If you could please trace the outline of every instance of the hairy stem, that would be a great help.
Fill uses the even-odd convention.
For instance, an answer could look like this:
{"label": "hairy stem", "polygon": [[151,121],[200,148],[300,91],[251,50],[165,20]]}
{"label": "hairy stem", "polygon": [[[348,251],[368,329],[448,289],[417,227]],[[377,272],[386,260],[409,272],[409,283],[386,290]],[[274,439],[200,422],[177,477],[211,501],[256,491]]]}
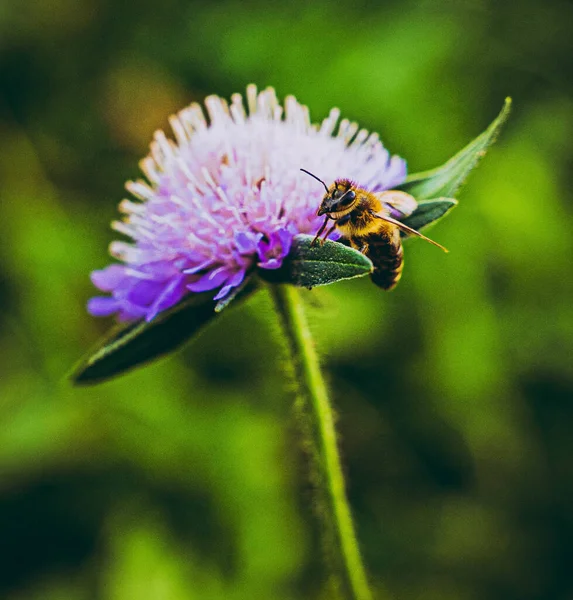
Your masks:
{"label": "hairy stem", "polygon": [[371,600],[372,596],[367,581],[346,496],[344,480],[336,439],[334,417],[312,337],[305,317],[303,305],[298,291],[294,286],[272,285],[270,289],[288,343],[296,379],[303,402],[303,416],[309,422],[304,425],[311,435],[322,502],[322,511],[327,529],[329,551],[333,552],[344,597],[353,600]]}

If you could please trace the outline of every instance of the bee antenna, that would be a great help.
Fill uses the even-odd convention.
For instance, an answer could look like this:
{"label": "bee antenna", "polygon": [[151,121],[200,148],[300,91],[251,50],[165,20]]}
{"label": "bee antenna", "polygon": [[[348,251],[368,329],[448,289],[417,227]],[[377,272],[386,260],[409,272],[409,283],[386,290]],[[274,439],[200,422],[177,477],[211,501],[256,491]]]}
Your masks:
{"label": "bee antenna", "polygon": [[318,177],[312,173],[306,170],[307,169],[300,168],[301,171],[309,175],[321,183],[324,187],[327,193],[329,192],[328,188],[324,182]]}

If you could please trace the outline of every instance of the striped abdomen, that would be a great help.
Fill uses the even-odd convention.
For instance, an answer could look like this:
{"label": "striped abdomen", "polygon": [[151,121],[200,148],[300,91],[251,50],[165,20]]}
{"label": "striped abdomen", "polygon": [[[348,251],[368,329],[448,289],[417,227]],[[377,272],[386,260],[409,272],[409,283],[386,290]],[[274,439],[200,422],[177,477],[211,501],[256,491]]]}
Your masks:
{"label": "striped abdomen", "polygon": [[403,250],[399,229],[394,227],[389,237],[373,235],[369,236],[366,241],[367,245],[366,255],[372,262],[374,266],[374,270],[371,275],[371,278],[374,283],[385,290],[389,290],[396,286],[401,276],[403,267]]}

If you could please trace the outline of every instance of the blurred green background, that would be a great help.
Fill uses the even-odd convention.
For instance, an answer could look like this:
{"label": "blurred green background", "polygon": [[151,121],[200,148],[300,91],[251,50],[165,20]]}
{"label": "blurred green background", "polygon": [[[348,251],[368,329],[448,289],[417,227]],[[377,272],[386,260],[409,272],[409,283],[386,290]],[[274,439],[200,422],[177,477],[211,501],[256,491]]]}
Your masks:
{"label": "blurred green background", "polygon": [[403,281],[393,293],[382,293],[365,279],[319,289],[305,296],[338,411],[342,451],[358,533],[374,587],[400,599],[557,599],[573,597],[573,337],[572,203],[573,163],[573,5],[565,0],[509,2],[470,0],[299,3],[76,0],[0,0],[0,597],[15,600],[324,599],[328,597],[304,454],[300,448],[276,322],[265,292],[226,314],[180,354],[101,386],[73,389],[64,377],[69,368],[111,324],[87,316],[84,303],[94,292],[87,273],[108,263],[107,244],[116,237],[109,228],[126,179],[135,177],[155,128],[167,128],[167,115],[213,92],[227,96],[251,83],[275,86],[280,96],[295,94],[320,121],[332,106],[380,134],[387,147],[408,159],[411,173],[440,164],[482,130],[498,112],[506,95],[513,95],[515,110],[499,141],[459,195],[460,205],[431,235],[450,249],[448,257],[423,242],[408,243]]}

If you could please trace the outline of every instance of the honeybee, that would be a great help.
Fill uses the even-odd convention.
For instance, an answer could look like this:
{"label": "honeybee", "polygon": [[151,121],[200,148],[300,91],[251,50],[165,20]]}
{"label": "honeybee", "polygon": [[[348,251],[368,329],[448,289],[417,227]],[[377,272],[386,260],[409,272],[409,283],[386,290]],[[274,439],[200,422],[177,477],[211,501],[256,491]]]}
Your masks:
{"label": "honeybee", "polygon": [[335,222],[324,235],[321,244],[336,228],[352,247],[366,255],[372,262],[374,267],[371,278],[374,283],[385,290],[389,290],[395,287],[399,281],[402,273],[404,259],[400,231],[417,236],[448,252],[443,246],[397,220],[391,214],[403,217],[410,215],[418,206],[416,200],[410,195],[402,191],[394,190],[379,192],[370,192],[348,179],[338,179],[329,187],[319,178],[305,169],[300,169],[324,185],[326,193],[317,212],[318,216],[325,215],[325,219],[311,244],[316,243],[327,227],[329,219]]}

